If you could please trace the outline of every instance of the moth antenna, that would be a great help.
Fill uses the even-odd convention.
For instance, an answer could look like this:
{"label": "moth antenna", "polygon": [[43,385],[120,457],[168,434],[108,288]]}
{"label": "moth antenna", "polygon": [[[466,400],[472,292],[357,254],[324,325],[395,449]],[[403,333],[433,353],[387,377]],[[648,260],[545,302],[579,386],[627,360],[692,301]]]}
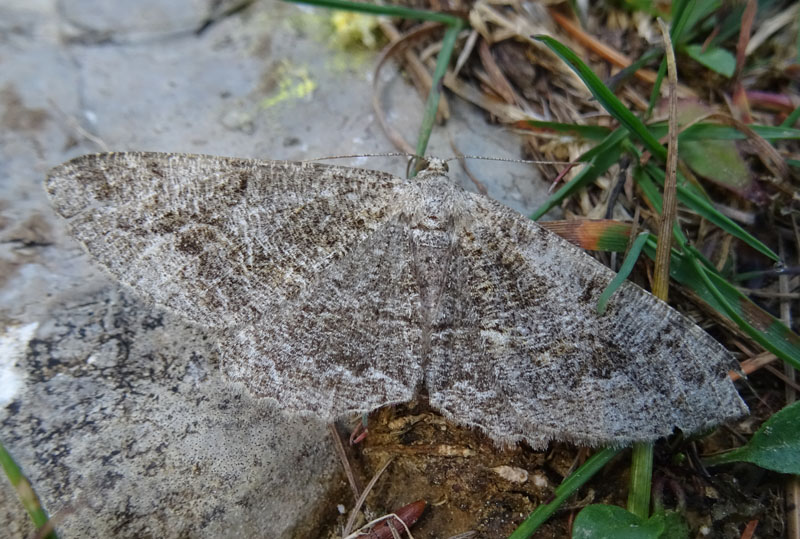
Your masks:
{"label": "moth antenna", "polygon": [[565,165],[575,165],[575,162],[540,160],[530,160],[506,158],[482,156],[464,155],[460,155],[443,160],[446,162],[463,159],[489,160],[494,161],[529,164],[542,164]]}
{"label": "moth antenna", "polygon": [[403,152],[390,152],[388,153],[375,153],[353,154],[347,155],[325,156],[306,159],[299,161],[303,163],[310,162],[314,162],[324,160],[344,159],[366,157],[404,157],[413,158],[417,156]]}

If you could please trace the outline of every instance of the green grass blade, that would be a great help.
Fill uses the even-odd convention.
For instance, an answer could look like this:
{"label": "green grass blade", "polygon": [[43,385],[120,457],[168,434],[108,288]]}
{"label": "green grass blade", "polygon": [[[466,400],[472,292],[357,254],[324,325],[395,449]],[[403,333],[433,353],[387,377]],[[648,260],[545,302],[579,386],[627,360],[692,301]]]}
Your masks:
{"label": "green grass blade", "polygon": [[[3,444],[0,441],[0,463],[9,481],[15,490],[21,502],[30,516],[36,528],[40,529],[47,524],[49,518],[46,512],[42,507],[39,499],[32,487],[30,483]],[[45,539],[58,539],[54,531],[45,536]]]}
{"label": "green grass blade", "polygon": [[[703,22],[719,10],[721,6],[721,0],[705,0],[696,4],[688,16],[685,28],[682,30],[678,40],[674,41],[676,43],[687,43],[699,39],[705,38],[709,30],[703,27]],[[707,32],[700,37],[697,37],[703,32]]]}
{"label": "green grass blade", "polygon": [[629,247],[631,232],[633,227],[630,223],[606,219],[575,219],[571,220],[549,221],[541,222],[541,226],[557,234],[571,243],[585,250],[600,251],[625,252]]}
{"label": "green grass blade", "polygon": [[[644,195],[658,213],[661,214],[663,206],[663,198],[660,191],[647,172],[641,167],[636,167],[633,172],[633,177],[637,184],[641,189]],[[679,248],[688,243],[688,240],[676,222],[673,227],[673,235]]]}
{"label": "green grass blade", "polygon": [[661,63],[657,72],[657,76],[652,89],[648,104],[648,107],[644,117],[649,120],[652,116],[652,113],[661,94],[661,88],[663,84],[664,77],[666,76],[667,68],[666,58],[664,58]]}
{"label": "green grass blade", "polygon": [[624,448],[605,448],[591,456],[584,464],[564,480],[560,486],[555,490],[554,498],[551,502],[539,506],[531,514],[509,537],[509,539],[525,539],[531,536],[558,508],[565,500],[582,486]]}
{"label": "green grass blade", "polygon": [[[673,251],[670,266],[670,275],[677,282],[691,289],[712,308],[734,321],[741,329],[763,347],[791,365],[795,369],[800,370],[800,337],[772,315],[762,309],[729,283],[704,262],[701,255],[694,248],[687,246],[687,253],[683,254]],[[651,236],[644,249],[645,254],[653,260],[655,256],[655,237]]]}
{"label": "green grass blade", "polygon": [[611,132],[602,142],[588,150],[579,156],[577,161],[584,162],[588,162],[596,157],[609,151],[615,151],[615,148],[621,148],[622,143],[627,140],[628,135],[626,130],[620,127]]}
{"label": "green grass blade", "polygon": [[554,39],[547,36],[536,36],[536,39],[544,43],[567,64],[584,82],[589,90],[603,107],[623,126],[627,129],[630,134],[641,140],[649,151],[662,162],[666,160],[667,151],[650,132],[642,121],[629,110],[585,63],[570,49]]}
{"label": "green grass blade", "polygon": [[[679,134],[679,141],[684,142],[699,140],[742,140],[748,138],[746,134],[731,126],[709,123],[698,123],[687,128]],[[796,129],[786,126],[771,126],[751,124],[747,126],[765,140],[800,140],[800,129]],[[648,126],[653,136],[660,139],[667,134],[667,125],[662,121]]]}
{"label": "green grass blade", "polygon": [[[536,220],[570,196],[578,189],[593,182],[619,160],[621,153],[621,141],[625,139],[625,130],[617,130],[609,135],[604,142],[582,155],[578,160],[582,161],[588,154],[592,155],[587,165],[571,180],[550,197],[542,206],[538,208],[530,218]],[[603,147],[601,151],[594,151],[599,147]]]}
{"label": "green grass blade", "polygon": [[610,282],[601,294],[597,302],[596,310],[599,315],[605,314],[608,302],[614,293],[622,284],[631,272],[637,260],[649,237],[649,233],[645,231],[640,233],[636,238],[631,247],[614,279]]}
{"label": "green grass blade", "polygon": [[447,70],[455,45],[458,34],[463,27],[463,21],[454,17],[454,22],[448,27],[442,42],[442,47],[439,53],[435,70],[432,79],[432,83],[426,104],[422,123],[421,124],[416,151],[418,156],[424,156],[426,151],[433,127],[441,94],[441,81]]}
{"label": "green grass blade", "polygon": [[633,446],[629,495],[627,502],[627,510],[645,521],[649,517],[653,467],[653,443],[637,443]]}
{"label": "green grass blade", "polygon": [[[729,218],[721,213],[707,200],[695,192],[686,183],[677,187],[678,200],[687,207],[728,233],[737,238],[776,262],[780,262],[780,257],[768,247]],[[649,163],[645,167],[649,176],[663,185],[664,172],[657,167]]]}
{"label": "green grass blade", "polygon": [[[694,22],[692,15],[697,12],[694,8],[696,4],[693,0],[678,0],[672,3],[672,11],[671,9],[672,22],[670,30],[670,39],[674,45],[681,42],[681,37],[686,29],[691,27]],[[655,82],[652,89],[645,117],[649,119],[652,115],[652,112],[660,96],[664,78],[667,73],[667,60],[665,55],[660,64]]]}
{"label": "green grass blade", "polygon": [[656,49],[658,48],[647,51],[637,60],[621,70],[607,81],[607,85],[611,91],[615,92],[620,84],[630,78],[633,77],[636,72],[647,64],[663,54],[663,49]]}
{"label": "green grass blade", "polygon": [[374,4],[365,2],[358,2],[343,0],[286,0],[292,3],[300,3],[328,8],[352,11],[371,14],[430,21],[452,25],[461,19],[452,15],[431,11],[413,9],[400,6]]}
{"label": "green grass blade", "polygon": [[[800,106],[798,106],[792,113],[788,115],[786,119],[781,123],[781,127],[792,127],[797,121],[800,117]],[[798,41],[798,47],[800,47],[800,38]]]}
{"label": "green grass blade", "polygon": [[670,29],[670,38],[673,43],[680,43],[682,37],[687,31],[692,29],[692,25],[697,23],[695,16],[697,4],[696,0],[682,0],[673,2],[672,7],[672,21]]}

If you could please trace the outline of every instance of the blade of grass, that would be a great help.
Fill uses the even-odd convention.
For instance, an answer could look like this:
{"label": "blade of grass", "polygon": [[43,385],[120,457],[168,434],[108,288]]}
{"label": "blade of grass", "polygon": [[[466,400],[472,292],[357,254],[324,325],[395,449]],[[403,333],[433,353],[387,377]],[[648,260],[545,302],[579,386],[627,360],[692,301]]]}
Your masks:
{"label": "blade of grass", "polygon": [[544,43],[570,67],[584,82],[590,91],[602,106],[634,136],[643,142],[648,151],[661,161],[665,161],[667,151],[650,132],[642,121],[627,108],[586,64],[570,49],[554,39],[541,35],[534,38]]}
{"label": "blade of grass", "polygon": [[[798,106],[792,113],[788,115],[786,119],[781,123],[781,127],[786,127],[791,128],[797,121],[800,116],[800,106]],[[800,49],[800,38],[798,41],[798,46]]]}
{"label": "blade of grass", "polygon": [[[583,161],[587,156],[591,154],[590,162],[575,177],[562,187],[531,215],[530,219],[537,220],[551,209],[580,188],[589,184],[595,180],[619,160],[621,153],[621,142],[627,137],[624,130],[620,129],[613,132],[600,144],[579,157],[579,161]],[[594,151],[601,147],[602,150]]]}
{"label": "blade of grass", "polygon": [[424,156],[427,148],[438,108],[442,86],[441,82],[449,64],[458,34],[463,27],[463,20],[454,17],[453,22],[449,25],[442,42],[442,46],[438,58],[432,81],[431,89],[429,93],[421,126],[416,151],[418,156]]}
{"label": "blade of grass", "polygon": [[586,250],[623,252],[628,248],[632,227],[630,223],[623,222],[607,219],[596,220],[592,219],[572,219],[574,220],[544,221],[540,223],[541,226],[557,234],[568,241]]}
{"label": "blade of grass", "polygon": [[738,302],[738,307],[731,303],[723,292],[722,288],[730,288],[735,293],[739,293],[721,277],[702,265],[693,257],[686,258],[697,275],[703,282],[710,293],[721,307],[721,311],[738,325],[743,330],[766,349],[790,364],[796,369],[800,371],[800,338],[779,321],[759,308],[744,309],[746,305],[756,306],[746,298],[737,294],[742,299]]}
{"label": "blade of grass", "polygon": [[525,539],[531,536],[558,508],[566,499],[583,485],[624,448],[604,448],[591,456],[582,466],[565,479],[555,491],[553,500],[536,508],[522,524],[510,535],[508,539]]}
{"label": "blade of grass", "polygon": [[661,55],[663,51],[659,49],[653,49],[648,51],[647,51],[637,60],[621,70],[608,80],[606,84],[611,90],[615,92],[618,89],[619,85],[634,75],[641,68]]}
{"label": "blade of grass", "polygon": [[382,5],[363,2],[359,2],[344,0],[285,0],[291,3],[300,3],[317,6],[358,12],[419,20],[424,20],[442,23],[448,25],[453,25],[459,19],[453,15],[432,11],[421,10],[392,5]]}
{"label": "blade of grass", "polygon": [[663,59],[658,70],[656,80],[653,86],[646,111],[644,117],[648,120],[652,117],[652,113],[660,96],[661,89],[666,72],[666,63]]}
{"label": "blade of grass", "polygon": [[[728,233],[737,238],[774,261],[780,263],[780,257],[768,247],[728,217],[721,213],[707,200],[694,192],[686,185],[678,185],[678,199],[687,207]],[[664,173],[657,167],[649,163],[645,167],[649,176],[659,183],[663,184]]]}
{"label": "blade of grass", "polygon": [[588,150],[579,156],[577,160],[581,162],[588,162],[599,155],[607,153],[609,151],[613,151],[615,147],[620,147],[621,144],[628,139],[628,132],[623,128],[617,128],[606,137],[602,142]]}
{"label": "blade of grass", "polygon": [[[672,5],[671,13],[672,21],[670,37],[673,42],[679,43],[686,30],[691,28],[690,23],[697,21],[693,19],[696,4],[695,0],[676,0]],[[661,93],[661,89],[664,78],[667,73],[667,62],[666,57],[663,57],[657,75],[657,77],[652,89],[647,110],[645,114],[645,118],[649,119]]]}
{"label": "blade of grass", "polygon": [[[643,167],[635,167],[633,173],[633,177],[646,199],[657,213],[661,214],[663,205],[662,197],[661,193],[647,172]],[[674,226],[673,231],[674,237],[679,246],[686,244],[688,240],[678,226]]]}
{"label": "blade of grass", "polygon": [[[39,499],[32,487],[30,483],[3,444],[0,441],[0,463],[9,481],[17,493],[19,499],[30,516],[36,528],[40,529],[47,524],[49,518],[46,511],[42,507]],[[58,539],[54,531],[45,536],[45,539]]]}
{"label": "blade of grass", "polygon": [[[699,123],[686,128],[679,136],[679,141],[704,140],[740,140],[748,138],[746,134],[731,126],[708,123]],[[800,129],[794,129],[789,126],[771,126],[751,124],[747,125],[758,135],[767,140],[800,140]],[[666,133],[666,126],[662,124],[654,124],[650,126],[654,136],[660,138]]]}
{"label": "blade of grass", "polygon": [[[693,291],[712,308],[733,321],[747,334],[767,350],[800,371],[800,337],[773,316],[758,306],[716,272],[710,264],[697,250],[687,246],[687,250],[693,250],[693,256],[688,256],[673,250],[670,266],[671,277],[677,282]],[[655,237],[651,235],[643,250],[650,259],[655,259]],[[735,316],[730,316],[730,311],[734,311]]]}
{"label": "blade of grass", "polygon": [[[669,108],[669,129],[663,201],[656,253],[652,293],[664,302],[668,301],[670,256],[672,249],[673,230],[676,226],[677,206],[677,170],[678,148],[677,74],[675,56],[668,28],[659,17],[658,22],[664,42],[668,70]],[[643,519],[649,519],[650,499],[652,483],[653,455],[653,443],[636,443],[633,447],[629,496],[626,504],[629,511]]]}
{"label": "blade of grass", "polygon": [[638,234],[615,277],[603,291],[598,299],[596,310],[599,315],[604,314],[608,303],[614,292],[621,286],[632,270],[637,260],[649,237],[649,233],[645,231]]}
{"label": "blade of grass", "polygon": [[633,444],[632,453],[630,475],[630,487],[627,502],[627,507],[628,511],[645,520],[649,518],[650,498],[652,484],[653,464],[653,443],[646,443],[641,442]]}
{"label": "blade of grass", "polygon": [[671,42],[680,42],[683,35],[690,29],[692,24],[698,21],[693,17],[698,7],[702,7],[697,4],[696,0],[681,0],[672,3],[672,21],[669,36]]}
{"label": "blade of grass", "polygon": [[[675,57],[668,29],[664,22],[659,17],[658,21],[665,43],[665,49],[668,69],[669,91],[669,139],[666,168],[663,190],[663,203],[660,222],[654,274],[653,294],[666,302],[668,298],[669,274],[669,268],[672,239],[672,230],[676,222],[677,208],[677,166],[678,150],[677,97],[676,93],[677,81],[677,75]],[[650,515],[639,515],[645,518]]]}

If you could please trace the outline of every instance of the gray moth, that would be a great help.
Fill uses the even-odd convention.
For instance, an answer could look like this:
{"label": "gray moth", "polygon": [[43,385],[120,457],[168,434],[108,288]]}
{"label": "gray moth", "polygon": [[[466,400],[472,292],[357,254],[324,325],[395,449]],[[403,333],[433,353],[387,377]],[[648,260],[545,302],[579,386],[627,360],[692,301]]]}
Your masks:
{"label": "gray moth", "polygon": [[424,387],[431,405],[456,423],[479,428],[501,444],[524,440],[538,449],[554,439],[594,445],[651,441],[680,429],[694,433],[748,412],[727,374],[734,362],[728,351],[694,323],[637,286],[627,282],[615,294],[603,316],[596,313],[596,301],[614,273],[571,244],[501,204],[458,187],[447,178],[445,163],[435,160],[412,181],[370,170],[317,164],[164,153],[109,153],[79,157],[51,170],[45,184],[54,208],[65,218],[71,233],[113,276],[153,302],[177,312],[215,334],[221,348],[225,373],[257,396],[273,399],[288,411],[328,419],[410,400]]}

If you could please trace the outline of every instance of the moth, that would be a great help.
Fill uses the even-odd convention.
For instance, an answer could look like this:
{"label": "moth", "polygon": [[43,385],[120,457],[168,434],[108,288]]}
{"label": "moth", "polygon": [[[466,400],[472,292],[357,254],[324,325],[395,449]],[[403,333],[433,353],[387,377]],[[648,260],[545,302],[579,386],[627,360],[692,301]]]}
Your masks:
{"label": "moth", "polygon": [[152,302],[177,312],[215,335],[223,355],[223,370],[255,395],[272,399],[289,412],[313,415],[324,420],[409,400],[424,389],[432,406],[454,422],[478,428],[502,444],[524,440],[537,449],[556,439],[594,445],[651,441],[680,429],[694,433],[748,412],[727,374],[734,360],[723,347],[691,321],[631,282],[618,289],[603,315],[596,314],[596,300],[615,274],[579,249],[502,204],[460,188],[448,179],[445,162],[434,160],[413,181],[370,170],[318,164],[179,154],[132,152],[82,156],[52,169],[45,183],[52,202],[73,235],[113,276]]}

